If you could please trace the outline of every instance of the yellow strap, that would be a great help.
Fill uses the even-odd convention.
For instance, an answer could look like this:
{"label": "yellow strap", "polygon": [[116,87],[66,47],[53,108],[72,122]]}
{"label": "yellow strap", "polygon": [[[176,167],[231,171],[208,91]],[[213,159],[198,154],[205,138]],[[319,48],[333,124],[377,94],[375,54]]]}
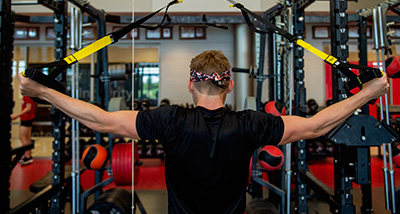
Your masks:
{"label": "yellow strap", "polygon": [[319,50],[320,49],[315,48],[310,44],[306,42],[301,39],[298,39],[294,42],[298,45],[309,51],[325,61],[331,64],[331,65],[335,65],[333,64],[338,61],[338,59]]}
{"label": "yellow strap", "polygon": [[86,47],[80,50],[75,53],[64,58],[63,60],[69,64],[71,64],[84,58],[94,53],[112,43],[111,37],[110,36],[106,36],[102,38],[93,43]]}
{"label": "yellow strap", "polygon": [[330,55],[324,60],[327,62],[334,66],[335,66],[335,62],[339,61],[338,60],[338,59]]}

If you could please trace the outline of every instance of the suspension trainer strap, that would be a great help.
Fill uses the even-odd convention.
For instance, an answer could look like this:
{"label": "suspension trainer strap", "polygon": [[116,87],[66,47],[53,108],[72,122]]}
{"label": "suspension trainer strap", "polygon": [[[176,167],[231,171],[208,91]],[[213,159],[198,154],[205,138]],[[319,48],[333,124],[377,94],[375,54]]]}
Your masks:
{"label": "suspension trainer strap", "polygon": [[[166,18],[168,9],[172,5],[183,2],[181,0],[173,0],[167,4],[167,5],[152,13],[147,15],[136,21],[131,23],[128,25],[107,35],[73,54],[66,57],[61,60],[50,63],[44,65],[36,66],[28,68],[23,72],[23,76],[31,79],[47,87],[51,88],[60,92],[65,93],[65,89],[63,85],[55,79],[59,75],[66,70],[66,68],[84,58],[90,55],[111,44],[118,42],[121,38],[127,34],[135,28],[141,27],[154,30],[160,27],[164,22]],[[154,26],[148,26],[142,25],[143,23],[158,13],[165,8],[165,12],[162,21],[158,25]],[[42,68],[49,68],[50,72],[48,76],[42,73]],[[41,102],[38,98],[34,98],[35,101],[40,103]]]}
{"label": "suspension trainer strap", "polygon": [[244,17],[246,22],[249,26],[252,25],[251,29],[255,28],[253,24],[251,22],[248,16],[249,15],[255,18],[259,21],[265,24],[271,29],[273,30],[287,39],[291,42],[294,42],[296,39],[296,37],[273,24],[264,18],[257,14],[249,10],[239,3],[237,3],[231,0],[227,0],[232,3],[233,3],[233,6],[236,7],[241,10],[242,14],[246,14]]}
{"label": "suspension trainer strap", "polygon": [[[314,47],[310,44],[298,38],[286,31],[278,27],[259,15],[258,15],[244,7],[242,4],[238,3],[233,0],[226,0],[233,4],[231,7],[235,7],[240,9],[247,24],[254,32],[259,33],[266,33],[266,31],[262,31],[257,29],[251,21],[249,15],[255,18],[259,21],[267,25],[270,29],[286,38],[290,42],[294,43],[300,46],[309,51],[323,60],[331,66],[336,68],[344,74],[349,80],[345,85],[345,89],[348,96],[354,95],[349,91],[357,87],[361,89],[363,84],[372,80],[372,79],[382,77],[383,73],[380,69],[364,66],[352,64],[345,62],[340,62],[337,58],[322,51]],[[351,68],[358,69],[360,74],[358,75],[351,71]]]}
{"label": "suspension trainer strap", "polygon": [[39,84],[40,83],[47,86],[48,87],[63,93],[65,93],[65,89],[63,85],[59,82],[52,78],[48,75],[46,75],[39,70],[35,68],[27,68],[24,72],[24,76],[36,81],[36,80],[40,80]]}

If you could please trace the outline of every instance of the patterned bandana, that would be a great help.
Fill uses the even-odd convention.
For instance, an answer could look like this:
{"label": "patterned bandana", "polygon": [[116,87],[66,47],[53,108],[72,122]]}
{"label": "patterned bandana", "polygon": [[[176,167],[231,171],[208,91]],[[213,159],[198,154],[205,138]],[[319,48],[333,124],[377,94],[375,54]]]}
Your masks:
{"label": "patterned bandana", "polygon": [[225,87],[225,84],[222,82],[225,80],[230,80],[231,75],[230,74],[230,70],[225,71],[219,74],[217,73],[213,73],[212,75],[208,75],[198,71],[191,69],[190,72],[190,81],[194,82],[205,81],[210,79],[214,81],[214,82],[218,87],[223,88]]}

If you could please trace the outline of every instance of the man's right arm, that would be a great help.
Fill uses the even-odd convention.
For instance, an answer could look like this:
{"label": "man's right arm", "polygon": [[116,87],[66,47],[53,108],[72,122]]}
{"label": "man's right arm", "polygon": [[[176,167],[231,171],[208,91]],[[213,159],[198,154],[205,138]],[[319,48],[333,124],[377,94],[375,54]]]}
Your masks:
{"label": "man's right arm", "polygon": [[96,106],[80,100],[74,99],[66,95],[52,89],[46,87],[34,81],[24,77],[19,73],[20,91],[24,96],[37,97],[47,101],[69,116],[84,124],[90,128],[103,133],[111,133],[135,139],[139,139],[136,128],[137,111],[133,111],[125,110],[113,112],[108,112]]}

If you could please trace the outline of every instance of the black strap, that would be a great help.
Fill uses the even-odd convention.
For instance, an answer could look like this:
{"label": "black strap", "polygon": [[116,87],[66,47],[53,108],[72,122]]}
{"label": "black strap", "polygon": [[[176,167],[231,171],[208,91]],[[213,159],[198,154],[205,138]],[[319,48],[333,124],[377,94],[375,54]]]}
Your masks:
{"label": "black strap", "polygon": [[268,33],[268,31],[266,31],[258,30],[251,21],[247,13],[243,11],[242,10],[242,14],[247,24],[251,29],[252,30],[257,33],[264,34]]}
{"label": "black strap", "polygon": [[[172,1],[166,6],[150,14],[149,14],[134,22],[133,22],[126,26],[111,33],[110,34],[111,38],[113,39],[113,43],[115,43],[120,39],[131,31],[135,28],[139,28],[140,27],[152,30],[155,30],[159,28],[164,23],[167,16],[167,13],[170,6],[178,2],[179,1],[176,0]],[[164,9],[165,7],[166,9],[164,15],[161,22],[158,25],[154,26],[148,26],[142,25],[143,23]]]}
{"label": "black strap", "polygon": [[[53,89],[62,93],[65,93],[65,89],[64,85],[57,81],[49,75],[46,75],[41,72],[41,70],[36,70],[38,69],[33,67],[31,68],[27,68],[24,72],[24,76],[29,78],[45,86]],[[33,100],[38,103],[44,104],[48,104],[49,103],[45,101],[35,97],[32,97]]]}
{"label": "black strap", "polygon": [[[344,67],[347,67],[347,69],[343,68],[338,70],[340,70],[343,74],[343,71],[347,70],[349,74],[345,74],[349,79],[350,80],[346,82],[345,86],[346,92],[348,96],[352,96],[354,94],[350,92],[350,91],[355,88],[362,88],[362,84],[366,83],[376,78],[379,78],[383,76],[381,70],[377,68],[373,68],[365,66],[350,64],[351,63],[348,63],[344,64]],[[360,74],[358,76],[351,71],[350,68],[359,69]],[[376,100],[372,101],[368,103],[375,103]]]}
{"label": "black strap", "polygon": [[[233,5],[242,11],[242,14],[246,14],[244,17],[246,22],[251,29],[253,29],[255,28],[253,24],[248,17],[248,14],[255,18],[259,21],[265,24],[270,28],[287,39],[291,42],[297,41],[296,40],[297,38],[293,35],[288,32],[283,30],[284,29],[278,28],[278,27],[259,15],[258,15],[244,7],[242,4],[238,3],[237,3]],[[246,17],[247,15],[247,19]]]}

